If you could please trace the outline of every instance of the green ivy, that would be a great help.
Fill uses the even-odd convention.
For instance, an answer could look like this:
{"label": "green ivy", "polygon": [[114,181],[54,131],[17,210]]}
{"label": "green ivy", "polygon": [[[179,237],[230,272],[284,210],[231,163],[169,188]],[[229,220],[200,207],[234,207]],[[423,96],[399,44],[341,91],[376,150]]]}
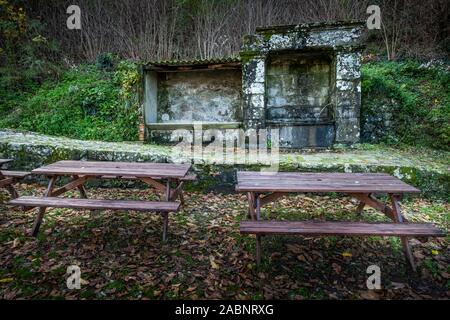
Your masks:
{"label": "green ivy", "polygon": [[[363,140],[369,142],[377,142],[382,141],[392,144],[402,144],[433,147],[437,149],[450,150],[450,75],[447,65],[428,65],[413,61],[403,62],[379,62],[362,65],[362,108],[361,119],[363,129],[362,136]],[[386,126],[386,116],[391,114],[390,124]]]}
{"label": "green ivy", "polygon": [[137,90],[139,82],[139,73],[135,64],[127,61],[121,61],[114,70],[110,71],[99,69],[93,65],[83,65],[65,71],[58,82],[52,81],[47,81],[31,95],[13,97],[7,102],[15,108],[0,108],[0,112],[3,111],[0,120],[0,127],[14,128],[33,131],[51,135],[70,137],[89,140],[122,141],[131,141],[137,139],[139,116],[139,106]]}

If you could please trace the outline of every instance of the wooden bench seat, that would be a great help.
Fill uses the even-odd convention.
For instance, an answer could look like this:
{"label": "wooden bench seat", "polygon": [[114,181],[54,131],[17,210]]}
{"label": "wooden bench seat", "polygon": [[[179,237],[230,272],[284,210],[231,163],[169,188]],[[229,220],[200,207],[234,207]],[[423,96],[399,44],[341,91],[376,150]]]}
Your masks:
{"label": "wooden bench seat", "polygon": [[31,197],[27,196],[11,200],[8,204],[15,206],[21,206],[27,208],[40,207],[38,214],[39,219],[36,219],[31,232],[32,236],[37,236],[44,212],[47,207],[60,208],[82,209],[97,210],[131,210],[145,212],[157,212],[163,215],[163,241],[167,241],[168,223],[168,216],[169,212],[175,212],[180,208],[180,203],[176,202],[150,201],[128,200],[113,200],[95,199],[71,198],[49,197]]}
{"label": "wooden bench seat", "polygon": [[31,172],[21,171],[17,171],[1,170],[1,173],[6,177],[16,178],[21,179],[31,174]]}
{"label": "wooden bench seat", "polygon": [[326,236],[330,235],[353,236],[407,236],[416,237],[437,236],[435,237],[446,236],[443,232],[432,224],[428,223],[376,223],[354,222],[343,222],[287,221],[242,221],[240,227],[240,232],[244,234],[273,235],[290,235],[294,234],[314,236]]}
{"label": "wooden bench seat", "polygon": [[386,236],[413,237],[442,237],[446,234],[430,223],[377,223],[355,222],[339,222],[305,221],[265,221],[260,220],[256,221],[242,221],[240,225],[240,232],[243,234],[256,234],[256,258],[258,266],[261,260],[261,237],[265,235],[293,235],[316,236]]}
{"label": "wooden bench seat", "polygon": [[11,195],[11,199],[14,199],[19,197],[19,195],[14,186],[15,182],[16,183],[23,178],[31,174],[30,172],[20,171],[0,170],[0,188],[6,188],[10,194]]}
{"label": "wooden bench seat", "polygon": [[[104,175],[100,177],[103,179],[116,179],[118,178],[130,180],[135,180],[139,178],[135,177],[122,177],[110,175]],[[195,181],[197,178],[196,174],[190,174],[178,179],[178,180],[183,181]],[[158,180],[163,179],[160,177],[151,177],[151,179]]]}
{"label": "wooden bench seat", "polygon": [[176,212],[181,204],[177,202],[165,202],[157,201],[153,202],[149,201],[127,200],[114,200],[92,199],[65,198],[55,197],[26,197],[20,197],[9,202],[9,205],[31,207],[47,207],[62,208],[85,209],[90,209],[97,210],[101,209],[110,210],[126,210],[145,211],[168,212]]}

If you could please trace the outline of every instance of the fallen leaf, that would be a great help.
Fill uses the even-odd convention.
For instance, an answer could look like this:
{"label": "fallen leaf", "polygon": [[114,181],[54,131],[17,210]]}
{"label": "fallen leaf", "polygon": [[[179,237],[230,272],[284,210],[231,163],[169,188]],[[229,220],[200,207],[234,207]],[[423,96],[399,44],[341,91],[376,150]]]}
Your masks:
{"label": "fallen leaf", "polygon": [[342,268],[341,267],[341,266],[336,263],[332,263],[332,267],[337,274],[340,274]]}
{"label": "fallen leaf", "polygon": [[352,253],[348,252],[343,252],[340,254],[344,257],[352,257]]}
{"label": "fallen leaf", "polygon": [[219,265],[214,261],[214,257],[212,256],[210,256],[210,263],[212,268],[215,269],[219,269]]}
{"label": "fallen leaf", "polygon": [[378,300],[380,298],[378,294],[373,290],[369,290],[361,293],[361,297],[364,299],[369,300]]}
{"label": "fallen leaf", "polygon": [[12,248],[16,248],[19,244],[20,242],[19,238],[15,238],[13,242]]}

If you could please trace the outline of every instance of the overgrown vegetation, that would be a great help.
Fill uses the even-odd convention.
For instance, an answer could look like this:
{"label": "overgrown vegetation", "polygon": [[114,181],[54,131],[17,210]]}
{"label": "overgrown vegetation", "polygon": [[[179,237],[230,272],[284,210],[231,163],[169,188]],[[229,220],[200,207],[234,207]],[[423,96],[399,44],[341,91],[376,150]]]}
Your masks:
{"label": "overgrown vegetation", "polygon": [[[255,19],[239,19],[247,22],[248,26],[231,23],[237,30],[228,25],[234,18],[220,14],[221,24],[217,24],[214,8],[222,6],[220,1],[173,1],[152,7],[141,1],[123,2],[102,6],[96,14],[101,14],[103,19],[90,19],[89,23],[101,20],[101,28],[97,30],[92,26],[85,27],[81,32],[82,45],[72,42],[73,30],[67,41],[60,37],[68,33],[52,34],[57,27],[53,25],[48,16],[39,20],[35,17],[44,10],[55,15],[53,21],[60,21],[60,14],[53,9],[57,4],[50,1],[43,8],[17,1],[0,0],[0,127],[13,128],[69,137],[113,141],[136,140],[139,120],[139,103],[138,98],[139,76],[137,65],[126,58],[137,59],[183,57],[194,56],[206,58],[211,56],[235,53],[239,47],[242,34],[250,32],[256,24],[293,23],[309,21],[305,16],[285,15],[283,11],[268,10],[278,2],[268,1],[261,7],[242,1],[231,2],[230,12],[251,16]],[[414,145],[450,150],[450,79],[449,66],[422,64],[416,61],[396,62],[378,62],[363,64],[362,137],[364,142]],[[443,50],[443,42],[439,40],[446,35],[441,30],[438,22],[447,5],[436,0],[439,4],[432,13],[438,21],[424,21],[428,31],[420,34],[424,44],[430,33],[435,34],[439,44],[432,44],[434,53],[426,56],[435,56]],[[349,2],[347,7],[331,6],[329,18],[321,17],[317,7],[315,21],[334,20],[341,18],[359,17],[364,4]],[[103,18],[109,21],[118,11],[134,19],[119,21],[120,36],[116,39],[107,32]],[[400,47],[406,50],[397,52],[396,57],[417,57],[421,47],[400,37]],[[371,33],[368,40],[370,51],[384,56],[383,48],[377,45],[377,36]],[[185,39],[175,39],[175,34],[182,29],[192,35],[194,46]],[[154,20],[151,26],[138,24],[150,9]],[[130,21],[138,26],[139,36],[134,36],[128,28]],[[402,13],[402,20],[407,26],[411,17]],[[419,12],[420,4],[409,8],[413,14]],[[393,10],[382,0],[386,15]],[[164,24],[157,19],[165,16],[170,17]],[[95,35],[83,34],[95,30]],[[70,61],[84,61],[78,65]],[[264,13],[261,17],[252,13]],[[150,44],[144,39],[153,39]],[[242,8],[248,4],[247,11]],[[181,44],[184,49],[176,48]]]}
{"label": "overgrown vegetation", "polygon": [[127,60],[120,60],[110,53],[98,55],[96,64],[67,65],[63,60],[64,51],[59,48],[57,41],[49,40],[43,36],[44,27],[41,21],[29,17],[23,8],[5,0],[0,0],[0,127],[15,128],[49,134],[85,139],[98,139],[110,141],[137,140],[138,127],[138,95],[139,75],[136,64]]}
{"label": "overgrown vegetation", "polygon": [[421,146],[428,146],[439,149],[450,150],[450,79],[449,66],[442,64],[428,64],[411,61],[404,62],[380,62],[363,65],[362,72],[363,76],[362,85],[363,100],[362,105],[362,112],[363,140],[370,142],[377,142],[382,141],[392,144],[403,144]]}
{"label": "overgrown vegetation", "polygon": [[2,114],[0,122],[0,127],[15,128],[49,134],[85,139],[94,139],[110,141],[137,140],[138,127],[138,99],[136,90],[139,80],[136,64],[126,61],[121,61],[113,69],[107,68],[101,62],[96,65],[83,65],[68,69],[61,74],[60,81],[48,80],[38,87],[31,88],[31,92],[25,95],[9,95],[10,98],[3,102],[0,109]]}

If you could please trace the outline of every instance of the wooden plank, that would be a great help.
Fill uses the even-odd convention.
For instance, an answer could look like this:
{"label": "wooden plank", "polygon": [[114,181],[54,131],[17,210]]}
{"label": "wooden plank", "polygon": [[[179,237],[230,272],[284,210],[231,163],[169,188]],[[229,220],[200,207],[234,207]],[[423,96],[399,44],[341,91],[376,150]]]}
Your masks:
{"label": "wooden plank", "polygon": [[126,200],[83,199],[75,198],[45,197],[30,197],[20,197],[9,202],[10,205],[19,206],[47,207],[62,208],[85,209],[125,210],[146,211],[169,212],[173,212],[178,210],[180,204],[176,202],[158,201],[148,201]]}
{"label": "wooden plank", "polygon": [[56,197],[66,192],[79,187],[80,186],[82,186],[85,182],[91,178],[92,177],[86,176],[82,176],[84,177],[80,177],[61,187],[56,190],[51,192],[50,196]]}
{"label": "wooden plank", "polygon": [[[404,225],[404,218],[403,218],[398,200],[398,196],[390,194],[390,198],[393,210],[393,218],[395,222],[399,225]],[[412,270],[416,271],[416,266],[414,260],[413,254],[407,237],[401,237],[401,240],[404,252],[405,257],[412,269]]]}
{"label": "wooden plank", "polygon": [[103,167],[108,167],[113,168],[117,167],[128,168],[126,167],[133,168],[151,169],[156,168],[175,168],[173,169],[182,168],[190,168],[191,165],[188,163],[183,164],[171,163],[142,162],[137,162],[103,161],[93,161],[71,160],[61,160],[48,165],[48,166],[61,167],[97,167],[100,165]]}
{"label": "wooden plank", "polygon": [[376,223],[354,222],[326,222],[304,221],[242,221],[240,227],[240,232],[244,234],[285,234],[283,235],[297,234],[315,236],[342,235],[361,236],[429,236],[442,237],[446,235],[434,225],[426,223],[403,223],[399,224],[393,223]]}
{"label": "wooden plank", "polygon": [[287,195],[287,193],[281,193],[277,192],[279,193],[273,193],[265,196],[261,198],[261,200],[260,205],[263,206],[269,203],[273,202],[283,196]]}
{"label": "wooden plank", "polygon": [[285,192],[283,193],[292,192],[330,192],[353,193],[418,193],[421,191],[414,188],[408,189],[402,187],[382,186],[337,186],[329,185],[331,186],[321,185],[295,185],[287,186],[271,185],[257,186],[239,185],[236,187],[236,191],[243,192],[253,191],[254,192]]}
{"label": "wooden plank", "polygon": [[[36,237],[39,231],[46,209],[46,207],[40,207],[36,216],[31,232],[32,236]],[[57,176],[54,176],[50,178],[49,183],[46,190],[44,194],[44,197],[49,197],[51,194],[55,185],[57,180]],[[28,206],[24,206],[22,207],[26,207]]]}
{"label": "wooden plank", "polygon": [[142,177],[144,178],[140,178],[140,180],[149,185],[160,191],[164,192],[166,191],[166,187],[162,184],[149,177]]}
{"label": "wooden plank", "polygon": [[356,177],[359,179],[397,179],[389,174],[383,173],[351,173],[329,172],[279,172],[272,174],[262,173],[258,171],[238,171],[237,174],[238,180],[243,179],[261,179],[274,177],[293,178],[306,178],[310,177],[315,179],[316,178],[320,178],[325,179],[329,178],[334,179],[338,178],[342,179],[349,178],[353,179]]}
{"label": "wooden plank", "polygon": [[385,204],[374,198],[368,194],[350,193],[349,192],[349,196],[353,197],[359,200],[366,205],[367,205],[383,213],[390,218],[394,220],[394,216],[391,208],[389,207]]}
{"label": "wooden plank", "polygon": [[253,220],[256,220],[256,211],[255,194],[252,192],[248,192],[247,194],[247,198],[249,207],[249,211],[248,213],[249,217]]}
{"label": "wooden plank", "polygon": [[5,187],[10,185],[14,182],[14,178],[6,178],[1,180],[0,181],[0,187]]}
{"label": "wooden plank", "polygon": [[0,166],[3,166],[1,165],[14,161],[11,159],[0,159]]}
{"label": "wooden plank", "polygon": [[31,174],[31,172],[21,171],[17,171],[1,170],[1,172],[4,176],[8,177],[17,178],[23,178]]}
{"label": "wooden plank", "polygon": [[352,179],[348,178],[344,179],[334,178],[324,179],[318,178],[314,179],[310,178],[306,179],[300,178],[295,178],[273,177],[275,178],[257,179],[243,179],[239,180],[238,184],[255,184],[255,185],[267,183],[271,183],[274,181],[278,181],[279,183],[290,184],[302,183],[303,184],[324,184],[328,183],[335,184],[356,184],[365,185],[372,184],[395,185],[405,185],[405,183],[400,180],[394,179],[382,179],[378,180],[374,179],[369,180],[357,179]]}
{"label": "wooden plank", "polygon": [[33,174],[50,175],[77,175],[82,176],[86,175],[97,176],[106,176],[137,177],[148,177],[159,176],[164,178],[167,177],[181,178],[185,176],[189,168],[175,168],[177,169],[169,168],[164,169],[162,168],[153,168],[149,169],[141,168],[134,168],[130,167],[126,168],[122,167],[115,168],[98,166],[99,167],[53,167],[49,166],[39,168],[32,171]]}
{"label": "wooden plank", "polygon": [[246,192],[250,191],[261,192],[342,192],[381,193],[417,193],[421,191],[405,183],[399,179],[386,174],[378,173],[302,173],[282,172],[271,175],[263,174],[259,172],[238,172],[238,184],[235,190]]}
{"label": "wooden plank", "polygon": [[[105,175],[107,176],[102,176],[99,178],[104,179],[121,179],[134,180],[139,179],[138,177],[130,176],[125,177],[109,175]],[[188,174],[185,176],[180,178],[170,177],[181,181],[195,181],[197,178],[198,177],[194,174]],[[157,180],[161,180],[165,178],[161,177],[150,177],[150,179]]]}
{"label": "wooden plank", "polygon": [[174,200],[179,197],[182,193],[182,188],[184,183],[182,180],[179,185],[174,189],[170,191],[170,200]]}

